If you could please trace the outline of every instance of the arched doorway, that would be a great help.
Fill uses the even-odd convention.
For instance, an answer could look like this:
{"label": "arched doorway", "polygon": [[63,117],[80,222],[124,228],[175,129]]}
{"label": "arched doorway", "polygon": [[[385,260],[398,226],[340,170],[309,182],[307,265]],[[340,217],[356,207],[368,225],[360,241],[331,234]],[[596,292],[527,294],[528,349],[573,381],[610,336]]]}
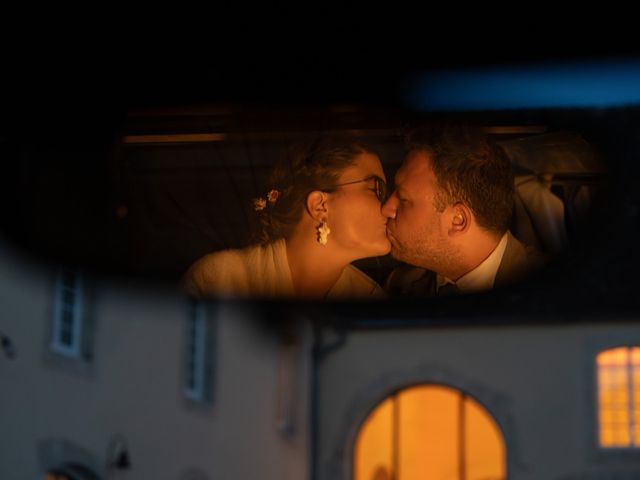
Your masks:
{"label": "arched doorway", "polygon": [[446,386],[429,384],[410,387],[392,394],[379,404],[364,421],[356,439],[353,464],[354,468],[353,476],[354,480],[502,480],[506,478],[506,448],[502,433],[491,414],[477,401],[460,390]]}

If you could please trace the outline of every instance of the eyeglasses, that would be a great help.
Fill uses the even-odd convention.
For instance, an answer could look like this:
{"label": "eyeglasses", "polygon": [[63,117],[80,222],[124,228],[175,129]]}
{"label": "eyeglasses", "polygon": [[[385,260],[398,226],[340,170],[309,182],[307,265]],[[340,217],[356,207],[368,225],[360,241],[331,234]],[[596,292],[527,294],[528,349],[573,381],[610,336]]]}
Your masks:
{"label": "eyeglasses", "polygon": [[366,182],[370,180],[374,180],[374,191],[376,196],[381,203],[385,202],[387,195],[387,187],[386,183],[383,179],[376,175],[366,176],[364,179],[344,183],[335,185],[335,187],[339,187],[359,183]]}

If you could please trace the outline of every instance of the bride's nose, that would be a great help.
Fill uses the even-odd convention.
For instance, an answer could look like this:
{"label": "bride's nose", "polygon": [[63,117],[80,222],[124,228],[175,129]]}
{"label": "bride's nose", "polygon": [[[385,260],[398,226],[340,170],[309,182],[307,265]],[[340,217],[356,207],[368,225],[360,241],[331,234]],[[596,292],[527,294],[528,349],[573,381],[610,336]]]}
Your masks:
{"label": "bride's nose", "polygon": [[398,201],[397,196],[395,190],[390,197],[384,203],[381,208],[381,212],[385,218],[395,219],[397,211]]}

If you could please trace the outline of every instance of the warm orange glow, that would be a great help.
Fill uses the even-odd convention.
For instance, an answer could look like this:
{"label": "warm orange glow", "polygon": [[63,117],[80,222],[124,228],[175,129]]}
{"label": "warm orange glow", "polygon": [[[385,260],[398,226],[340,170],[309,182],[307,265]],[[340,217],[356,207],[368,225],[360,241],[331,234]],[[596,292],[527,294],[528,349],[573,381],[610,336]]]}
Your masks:
{"label": "warm orange glow", "polygon": [[506,451],[501,432],[492,417],[488,415],[485,409],[475,401],[467,397],[465,404],[465,411],[466,433],[465,440],[466,462],[466,479],[506,479]]}
{"label": "warm orange glow", "polygon": [[621,447],[640,446],[640,347],[617,347],[599,353],[596,358],[597,368],[599,428],[599,442],[602,447]]}
{"label": "warm orange glow", "polygon": [[390,397],[377,407],[362,426],[355,448],[355,476],[359,479],[373,480],[378,475],[384,480],[380,473],[383,469],[390,473],[393,469],[392,447],[393,421],[393,397]]}
{"label": "warm orange glow", "polygon": [[453,389],[435,386],[421,386],[406,390],[399,394],[399,462],[396,480],[421,480],[427,478],[457,478],[458,464],[458,427],[460,394]]}
{"label": "warm orange glow", "polygon": [[391,479],[395,480],[460,479],[464,474],[464,480],[479,479],[503,479],[506,475],[506,451],[501,432],[490,414],[476,401],[453,388],[433,385],[424,385],[410,388],[388,398],[374,410],[363,426],[356,442],[354,465],[354,478],[358,480]]}
{"label": "warm orange glow", "polygon": [[632,347],[631,350],[631,363],[634,365],[640,365],[640,347]]}

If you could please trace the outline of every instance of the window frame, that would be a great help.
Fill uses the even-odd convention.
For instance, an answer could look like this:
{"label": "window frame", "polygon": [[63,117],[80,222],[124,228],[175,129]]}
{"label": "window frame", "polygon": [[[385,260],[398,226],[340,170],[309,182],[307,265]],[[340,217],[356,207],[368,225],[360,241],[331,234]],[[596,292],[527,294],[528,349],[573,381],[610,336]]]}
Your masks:
{"label": "window frame", "polygon": [[586,403],[588,434],[586,436],[588,457],[592,460],[599,463],[610,464],[627,461],[640,462],[640,446],[622,447],[604,447],[600,445],[599,402],[597,354],[607,350],[622,347],[640,347],[640,336],[636,334],[628,335],[622,333],[613,335],[605,335],[599,338],[593,338],[589,340],[587,351],[588,355],[587,369],[588,391]]}
{"label": "window frame", "polygon": [[326,463],[321,458],[315,468],[331,472],[331,478],[338,480],[353,479],[353,465],[356,441],[361,428],[368,417],[383,400],[398,391],[420,384],[436,384],[450,387],[460,391],[473,398],[487,409],[500,429],[506,448],[506,479],[523,471],[526,464],[520,444],[519,433],[508,393],[475,379],[471,379],[461,371],[432,365],[420,365],[413,368],[388,371],[378,376],[372,383],[362,386],[346,407],[344,419],[337,438]]}
{"label": "window frame", "polygon": [[[85,332],[83,327],[84,303],[84,284],[82,272],[76,269],[61,267],[56,273],[54,292],[52,326],[50,340],[50,347],[52,351],[63,356],[76,359],[82,358],[83,350],[83,336]],[[64,291],[66,287],[64,284],[64,274],[70,271],[74,276],[74,302],[72,306],[72,320],[73,338],[72,345],[68,346],[60,341],[60,338],[63,327],[63,311],[65,307],[64,298]]]}
{"label": "window frame", "polygon": [[[633,348],[640,348],[640,345],[628,344],[623,344],[605,348],[597,352],[594,358],[595,362],[594,371],[595,369],[595,398],[594,400],[596,408],[595,414],[596,430],[596,437],[597,447],[604,452],[640,452],[640,444],[634,446],[632,442],[629,446],[603,446],[600,441],[600,395],[598,377],[600,371],[600,367],[597,362],[598,355],[608,351],[615,350],[619,348],[625,348],[629,350]],[[633,428],[634,424],[632,419],[634,414],[633,401],[633,387],[632,383],[633,369],[631,362],[624,365],[625,373],[628,377],[628,379],[631,384],[627,386],[630,397],[627,402],[627,413],[629,416],[629,422],[630,436],[633,437]]]}
{"label": "window frame", "polygon": [[413,390],[420,389],[433,390],[445,390],[447,394],[456,396],[456,415],[458,422],[458,437],[455,441],[457,445],[457,457],[455,462],[459,469],[460,478],[467,477],[465,460],[466,452],[466,440],[470,432],[465,423],[465,418],[468,412],[467,405],[472,405],[477,408],[489,419],[499,436],[499,440],[504,451],[504,478],[508,478],[508,462],[509,452],[504,430],[497,418],[482,402],[466,391],[453,386],[446,382],[422,382],[406,386],[392,392],[375,406],[369,410],[366,416],[360,422],[353,441],[351,457],[351,474],[349,479],[364,478],[364,475],[357,475],[357,447],[365,426],[373,414],[387,401],[391,401],[391,415],[393,424],[390,441],[391,449],[391,478],[396,478],[400,466],[398,428],[402,427],[399,416],[400,396]]}
{"label": "window frame", "polygon": [[[188,314],[184,330],[183,380],[181,386],[182,394],[186,401],[193,405],[210,405],[213,400],[213,383],[214,325],[209,304],[205,300],[190,298],[188,308]],[[193,338],[192,333],[192,328],[196,328],[196,348],[192,349]],[[195,387],[191,387],[191,379],[197,376]],[[195,358],[190,357],[193,353]],[[192,322],[196,322],[195,327]]]}

